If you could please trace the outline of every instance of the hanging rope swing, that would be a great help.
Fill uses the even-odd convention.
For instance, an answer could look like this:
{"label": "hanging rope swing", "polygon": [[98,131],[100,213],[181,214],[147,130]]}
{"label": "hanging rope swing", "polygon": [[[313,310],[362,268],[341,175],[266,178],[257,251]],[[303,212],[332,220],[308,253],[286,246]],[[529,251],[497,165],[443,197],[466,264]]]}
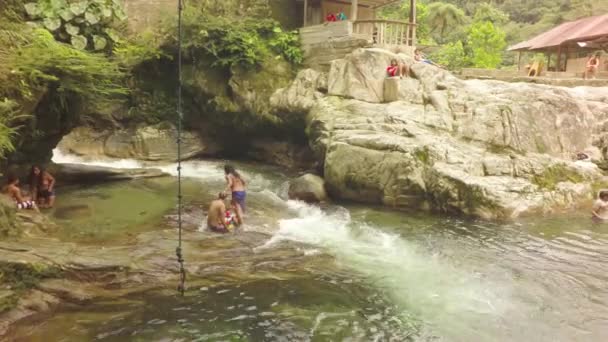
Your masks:
{"label": "hanging rope swing", "polygon": [[181,165],[182,122],[183,121],[182,104],[182,20],[183,0],[178,0],[178,58],[177,62],[178,68],[177,110],[177,137],[176,141],[177,145],[177,176],[178,184],[177,195],[178,217],[178,246],[176,249],[176,254],[179,265],[179,274],[180,272],[179,283],[177,289],[183,297],[185,289],[186,274],[184,266],[184,260],[182,252],[182,202]]}

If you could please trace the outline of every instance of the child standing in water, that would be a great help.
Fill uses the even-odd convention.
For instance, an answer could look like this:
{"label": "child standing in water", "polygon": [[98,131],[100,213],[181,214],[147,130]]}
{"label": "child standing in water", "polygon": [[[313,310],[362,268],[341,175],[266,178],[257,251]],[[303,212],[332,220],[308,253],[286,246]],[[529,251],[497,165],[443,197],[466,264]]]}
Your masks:
{"label": "child standing in water", "polygon": [[232,192],[231,201],[232,205],[236,210],[236,219],[238,225],[243,225],[243,214],[245,210],[246,190],[246,183],[242,176],[237,172],[233,166],[229,165],[224,166],[225,175],[227,186],[226,190]]}

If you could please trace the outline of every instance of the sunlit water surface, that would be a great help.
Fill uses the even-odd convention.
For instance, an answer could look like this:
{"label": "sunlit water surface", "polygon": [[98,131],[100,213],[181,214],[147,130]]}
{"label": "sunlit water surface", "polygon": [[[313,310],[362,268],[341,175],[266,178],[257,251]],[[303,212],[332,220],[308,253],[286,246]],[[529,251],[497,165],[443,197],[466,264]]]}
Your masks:
{"label": "sunlit water surface", "polygon": [[[265,253],[275,248],[296,248],[305,250],[315,267],[302,267],[299,278],[282,280],[271,277],[257,281],[190,289],[184,298],[176,297],[172,289],[152,291],[114,301],[67,306],[43,322],[18,327],[16,338],[25,341],[402,341],[608,341],[608,226],[591,223],[586,213],[523,220],[513,223],[501,224],[432,216],[428,214],[399,212],[348,204],[329,206],[323,209],[284,199],[288,177],[275,169],[253,165],[238,165],[249,181],[249,208],[247,229],[268,233],[268,239],[254,248],[257,253]],[[60,199],[58,209],[81,202],[91,203],[91,210],[80,217],[58,218],[65,223],[63,238],[89,243],[124,238],[139,231],[159,228],[162,217],[174,209],[175,178],[162,178],[155,180],[136,181],[68,191]],[[186,202],[202,208],[223,186],[222,163],[197,161],[184,163]],[[127,168],[145,166],[134,161],[85,161],[92,164]],[[56,162],[86,162],[69,156],[56,155]],[[175,174],[175,165],[163,165],[162,170]]]}

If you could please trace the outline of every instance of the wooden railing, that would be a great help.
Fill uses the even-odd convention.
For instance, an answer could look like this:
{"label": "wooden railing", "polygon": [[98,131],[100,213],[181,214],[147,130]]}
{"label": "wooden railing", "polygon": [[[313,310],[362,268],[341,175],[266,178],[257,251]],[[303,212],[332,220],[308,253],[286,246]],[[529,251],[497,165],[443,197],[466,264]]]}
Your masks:
{"label": "wooden railing", "polygon": [[358,20],[353,23],[353,33],[369,36],[373,40],[374,44],[381,45],[400,45],[415,46],[416,34],[416,25],[405,21],[378,19],[371,20]]}

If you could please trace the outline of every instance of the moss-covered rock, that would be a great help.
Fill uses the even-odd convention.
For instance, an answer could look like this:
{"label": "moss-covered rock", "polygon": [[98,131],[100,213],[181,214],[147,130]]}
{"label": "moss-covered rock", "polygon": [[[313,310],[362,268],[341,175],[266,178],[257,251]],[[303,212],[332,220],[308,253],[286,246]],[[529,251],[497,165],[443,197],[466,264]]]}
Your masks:
{"label": "moss-covered rock", "polygon": [[60,277],[62,271],[58,268],[44,264],[33,264],[4,262],[0,261],[0,291],[5,290],[4,295],[0,295],[0,313],[10,310],[16,305],[20,296],[28,290],[36,287],[43,279]]}

